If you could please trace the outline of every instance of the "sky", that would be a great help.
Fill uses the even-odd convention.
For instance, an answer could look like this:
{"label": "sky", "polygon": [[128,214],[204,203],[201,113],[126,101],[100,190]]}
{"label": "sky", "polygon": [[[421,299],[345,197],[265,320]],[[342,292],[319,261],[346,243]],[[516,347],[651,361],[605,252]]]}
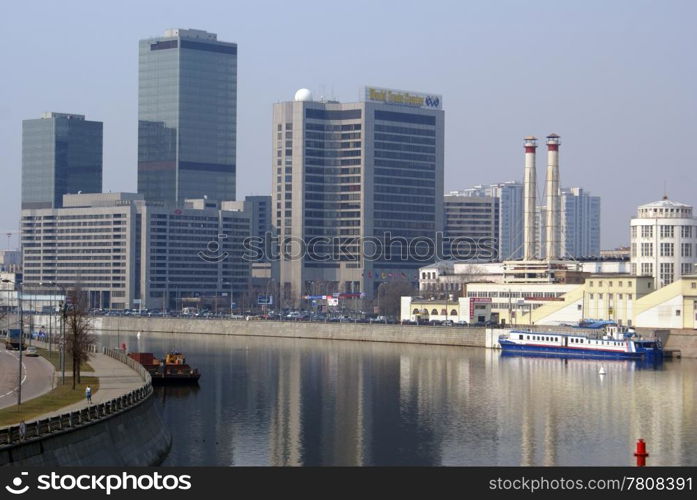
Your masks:
{"label": "sky", "polygon": [[[663,197],[697,205],[697,150],[692,143],[697,135],[697,29],[697,2],[672,0],[556,1],[407,1],[207,1],[4,1],[0,21],[0,171],[0,248],[17,246],[17,235],[3,235],[18,228],[21,186],[21,120],[39,117],[45,111],[77,113],[104,123],[104,191],[135,191],[137,183],[137,124],[138,40],[162,35],[167,28],[195,28],[217,33],[220,40],[238,43],[237,196],[271,193],[271,116],[273,103],[291,100],[296,90],[305,86],[317,95],[354,103],[365,85],[442,94],[445,113],[445,192],[483,183],[523,180],[523,136],[560,134],[560,178],[563,187],[579,186],[601,197],[601,247],[610,248],[629,243],[629,221],[638,206]],[[538,190],[541,194],[546,161],[543,146],[538,155]]]}

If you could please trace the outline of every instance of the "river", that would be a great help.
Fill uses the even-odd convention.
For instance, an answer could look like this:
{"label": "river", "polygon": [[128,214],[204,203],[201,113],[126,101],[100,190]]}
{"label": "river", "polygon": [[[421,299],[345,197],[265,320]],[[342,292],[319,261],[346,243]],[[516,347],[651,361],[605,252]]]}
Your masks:
{"label": "river", "polygon": [[[697,359],[668,360],[656,369],[625,361],[565,360],[556,358],[502,357],[500,352],[476,348],[235,336],[144,334],[98,334],[98,343],[113,347],[125,342],[129,351],[152,352],[159,356],[172,349],[185,353],[188,363],[202,371],[199,387],[157,387],[155,397],[173,436],[173,447],[164,465],[182,466],[321,465],[460,465],[465,466],[576,465],[632,466],[635,440],[644,438],[649,452],[648,465],[697,465]],[[601,365],[607,374],[598,375]]]}

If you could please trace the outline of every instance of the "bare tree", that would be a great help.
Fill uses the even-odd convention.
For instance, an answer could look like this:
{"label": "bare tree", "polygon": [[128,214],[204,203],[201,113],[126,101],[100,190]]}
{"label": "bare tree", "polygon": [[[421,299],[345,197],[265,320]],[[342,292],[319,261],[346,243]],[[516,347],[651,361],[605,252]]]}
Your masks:
{"label": "bare tree", "polygon": [[81,382],[80,377],[80,367],[81,363],[89,361],[89,354],[96,340],[95,336],[92,333],[92,326],[91,319],[88,313],[89,307],[87,296],[78,286],[69,290],[67,296],[68,307],[66,313],[66,331],[67,335],[66,342],[67,353],[71,355],[73,363],[73,389]]}
{"label": "bare tree", "polygon": [[398,317],[400,313],[402,296],[414,296],[418,291],[407,281],[394,281],[383,283],[378,287],[377,300],[380,314],[388,316]]}

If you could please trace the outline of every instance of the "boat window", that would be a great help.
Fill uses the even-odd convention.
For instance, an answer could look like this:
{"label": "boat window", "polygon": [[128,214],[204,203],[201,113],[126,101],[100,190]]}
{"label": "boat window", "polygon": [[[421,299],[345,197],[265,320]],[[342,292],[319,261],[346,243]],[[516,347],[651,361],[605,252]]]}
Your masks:
{"label": "boat window", "polygon": [[519,339],[522,340],[524,339],[524,335],[520,334],[522,335],[519,335]]}

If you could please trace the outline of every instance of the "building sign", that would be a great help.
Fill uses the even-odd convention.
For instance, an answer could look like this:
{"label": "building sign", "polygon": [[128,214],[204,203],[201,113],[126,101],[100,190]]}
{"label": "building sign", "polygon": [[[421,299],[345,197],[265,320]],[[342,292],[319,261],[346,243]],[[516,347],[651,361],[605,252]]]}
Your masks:
{"label": "building sign", "polygon": [[492,302],[492,298],[480,298],[472,297],[474,298],[470,298],[470,305],[469,303],[470,309],[469,311],[470,315],[470,322],[473,321],[475,313],[475,309],[477,308],[477,304],[489,304],[489,306]]}
{"label": "building sign", "polygon": [[365,101],[399,105],[419,108],[432,109],[442,109],[442,96],[433,94],[426,94],[373,87],[365,87]]}
{"label": "building sign", "polygon": [[260,305],[273,305],[273,296],[269,295],[258,295],[257,300],[257,304]]}

